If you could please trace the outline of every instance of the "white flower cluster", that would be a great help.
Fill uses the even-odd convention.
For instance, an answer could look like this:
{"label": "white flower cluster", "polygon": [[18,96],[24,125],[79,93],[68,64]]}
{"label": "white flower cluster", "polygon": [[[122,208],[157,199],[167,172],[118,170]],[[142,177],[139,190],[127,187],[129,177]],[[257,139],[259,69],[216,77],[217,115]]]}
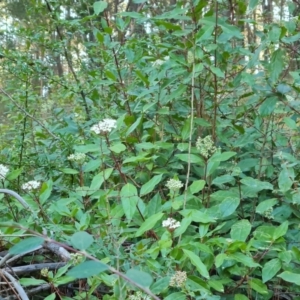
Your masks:
{"label": "white flower cluster", "polygon": [[169,284],[169,286],[174,287],[182,287],[186,281],[187,279],[187,275],[185,271],[176,271],[174,275],[171,278]]}
{"label": "white flower cluster", "polygon": [[179,227],[180,227],[180,222],[172,218],[168,218],[168,219],[162,222],[162,226],[169,229],[173,230]]}
{"label": "white flower cluster", "polygon": [[1,164],[0,165],[0,179],[5,179],[8,172],[9,172],[9,168]]}
{"label": "white flower cluster", "polygon": [[215,146],[211,136],[209,135],[204,138],[203,139],[199,137],[196,142],[196,146],[200,153],[203,157],[207,158],[213,154],[217,149]]}
{"label": "white flower cluster", "polygon": [[131,300],[149,300],[152,298],[149,296],[144,294],[140,291],[137,291],[135,294],[131,295],[130,295],[128,299]]}
{"label": "white flower cluster", "polygon": [[163,60],[159,59],[158,59],[152,63],[152,66],[155,67],[160,66],[164,63],[169,60],[169,56],[165,56]]}
{"label": "white flower cluster", "polygon": [[173,179],[171,179],[167,181],[166,187],[173,191],[179,190],[182,186],[183,188],[183,183],[179,180]]}
{"label": "white flower cluster", "polygon": [[68,156],[68,160],[73,161],[80,163],[83,163],[85,161],[86,155],[83,153],[76,153],[72,154]]}
{"label": "white flower cluster", "polygon": [[92,131],[97,134],[106,133],[108,133],[112,131],[112,129],[116,128],[116,120],[110,119],[103,119],[105,120],[101,121],[97,124],[93,125],[90,129]]}
{"label": "white flower cluster", "polygon": [[22,189],[25,190],[29,191],[38,189],[40,187],[41,183],[38,181],[32,180],[34,181],[30,181],[26,183],[25,182],[22,186]]}

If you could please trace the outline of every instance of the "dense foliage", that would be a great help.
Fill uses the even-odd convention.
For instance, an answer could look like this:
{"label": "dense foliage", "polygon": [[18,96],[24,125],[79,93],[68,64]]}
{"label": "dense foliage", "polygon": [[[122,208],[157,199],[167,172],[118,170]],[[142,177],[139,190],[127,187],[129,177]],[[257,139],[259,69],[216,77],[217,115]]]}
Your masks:
{"label": "dense foliage", "polygon": [[[1,45],[1,101],[5,111],[0,126],[0,189],[8,189],[18,192],[28,204],[27,209],[10,194],[0,193],[1,246],[12,256],[31,252],[47,241],[53,242],[76,254],[59,270],[44,269],[33,276],[20,276],[19,281],[26,291],[31,286],[50,285],[46,299],[147,299],[156,294],[157,299],[236,299],[300,299],[300,232],[299,151],[299,50],[297,46],[300,38],[297,6],[287,2],[279,18],[271,18],[257,1],[239,1],[228,7],[225,2],[198,0],[166,5],[135,1],[135,10],[114,11],[103,0],[87,5],[78,2],[72,3],[23,1],[25,14],[8,3],[7,8],[13,18],[3,35],[5,40]],[[46,254],[33,252],[30,262],[50,261]],[[71,281],[79,285],[68,295],[64,286]],[[51,262],[61,261],[53,256]],[[23,262],[30,260],[25,254]]]}

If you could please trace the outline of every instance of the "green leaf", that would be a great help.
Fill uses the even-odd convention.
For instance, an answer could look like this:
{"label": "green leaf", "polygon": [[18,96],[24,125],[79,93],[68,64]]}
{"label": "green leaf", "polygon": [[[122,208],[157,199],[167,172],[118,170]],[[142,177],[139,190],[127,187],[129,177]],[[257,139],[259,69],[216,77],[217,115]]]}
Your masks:
{"label": "green leaf", "polygon": [[246,241],[247,238],[251,231],[252,226],[250,222],[247,220],[241,220],[232,225],[230,234],[232,239],[235,240],[242,241]]}
{"label": "green leaf", "polygon": [[142,116],[140,116],[128,129],[126,133],[126,137],[130,135],[140,124],[142,120]]}
{"label": "green leaf", "polygon": [[24,168],[19,168],[21,169],[16,169],[8,173],[6,177],[7,180],[10,181],[15,179],[22,173],[23,169]]}
{"label": "green leaf", "polygon": [[210,67],[211,71],[217,76],[223,78],[225,78],[225,75],[223,71],[221,71],[221,69],[217,67],[211,66]]}
{"label": "green leaf", "polygon": [[229,255],[228,256],[228,257],[233,259],[241,263],[246,266],[252,268],[261,266],[253,260],[253,258],[239,252],[235,252],[237,253],[233,253]]}
{"label": "green leaf", "polygon": [[224,287],[221,281],[219,280],[209,280],[208,283],[208,285],[214,289],[215,290],[219,292],[224,292]]}
{"label": "green leaf", "polygon": [[263,283],[262,282],[261,280],[254,278],[253,278],[248,281],[249,285],[252,289],[256,291],[260,294],[268,294],[268,290],[267,286]]}
{"label": "green leaf", "polygon": [[44,239],[40,237],[29,237],[31,238],[27,238],[21,241],[9,249],[8,253],[12,254],[13,255],[23,254],[24,253],[31,252],[40,248],[40,246],[44,243]]}
{"label": "green leaf", "polygon": [[231,197],[226,197],[219,206],[219,210],[221,214],[222,219],[223,218],[227,217],[235,212],[240,202],[240,200],[239,198]]}
{"label": "green leaf", "polygon": [[268,67],[270,74],[270,79],[274,82],[276,82],[284,68],[285,64],[285,51],[281,48],[279,48],[272,53],[270,63],[269,62]]}
{"label": "green leaf", "polygon": [[287,221],[283,222],[280,226],[276,227],[276,228],[272,237],[274,241],[278,239],[280,237],[284,236],[287,232],[289,224],[289,223],[290,222]]}
{"label": "green leaf", "polygon": [[191,128],[190,124],[191,126],[191,119],[189,118],[188,117],[185,121],[183,126],[182,129],[181,133],[182,141],[184,141],[189,138]]}
{"label": "green leaf", "polygon": [[64,168],[59,170],[65,174],[78,174],[79,172],[80,171],[70,168]]}
{"label": "green leaf", "polygon": [[116,143],[109,147],[110,150],[116,153],[120,153],[126,150],[126,146],[124,144],[120,143]]}
{"label": "green leaf", "polygon": [[278,99],[278,97],[269,97],[261,104],[259,108],[259,112],[262,117],[268,116],[272,114],[276,106]]}
{"label": "green leaf", "polygon": [[284,271],[284,272],[276,276],[282,278],[283,280],[294,284],[300,286],[300,274],[289,272],[291,271]]}
{"label": "green leaf", "polygon": [[126,217],[129,221],[133,219],[132,218],[137,209],[137,207],[136,207],[140,198],[138,197],[137,192],[138,194],[136,187],[133,185],[129,183],[127,183],[121,190],[121,194],[120,192],[122,206],[125,213]]}
{"label": "green leaf", "polygon": [[99,152],[99,145],[97,144],[85,144],[87,145],[74,146],[74,150],[77,152],[83,153],[92,152]]}
{"label": "green leaf", "polygon": [[235,293],[234,300],[249,300],[249,298],[241,294],[236,294]]}
{"label": "green leaf", "polygon": [[104,170],[95,176],[94,177],[90,186],[90,190],[88,194],[90,195],[94,193],[99,190],[102,185],[104,181],[108,179],[113,171],[113,168],[109,168]]}
{"label": "green leaf", "polygon": [[33,286],[45,284],[48,283],[44,280],[43,280],[32,278],[23,278],[25,277],[22,278],[18,280],[21,285],[26,287],[29,286]]}
{"label": "green leaf", "polygon": [[192,264],[196,267],[198,271],[203,277],[208,278],[210,277],[206,267],[201,260],[199,256],[198,256],[194,253],[191,251],[184,249],[182,249],[186,256],[190,259]]}
{"label": "green leaf", "polygon": [[285,117],[287,118],[284,118],[284,121],[287,126],[291,129],[293,130],[297,130],[298,126],[297,124],[293,119],[289,118]]}
{"label": "green leaf", "polygon": [[251,177],[246,177],[242,179],[241,182],[242,183],[247,186],[250,187],[253,191],[254,192],[258,192],[262,190],[273,190],[273,186],[272,184],[268,182],[264,182],[257,179],[255,179]]}
{"label": "green leaf", "polygon": [[223,253],[218,254],[215,258],[215,266],[218,268],[222,265],[227,258],[228,257],[227,254]]}
{"label": "green leaf", "polygon": [[274,277],[281,268],[281,262],[278,258],[274,258],[266,263],[265,264],[262,270],[262,275],[263,283],[267,282],[268,281]]}
{"label": "green leaf", "polygon": [[165,276],[161,278],[160,278],[154,283],[151,285],[150,290],[155,294],[159,294],[168,289],[170,281],[170,277],[169,276]]}
{"label": "green leaf", "polygon": [[70,241],[73,247],[80,250],[85,250],[91,246],[94,241],[94,240],[93,236],[84,231],[80,231],[75,233],[71,236]]}
{"label": "green leaf", "polygon": [[223,185],[225,183],[234,182],[234,177],[228,174],[224,174],[226,175],[222,175],[217,177],[213,179],[212,184],[219,185]]}
{"label": "green leaf", "polygon": [[136,12],[123,12],[118,15],[122,16],[126,16],[137,19],[140,19],[144,16],[140,13]]}
{"label": "green leaf", "polygon": [[151,159],[151,157],[145,157],[149,154],[146,152],[140,155],[131,157],[128,158],[123,161],[123,164],[127,163],[131,163],[131,162],[135,163],[139,162],[143,162],[147,161]]}
{"label": "green leaf", "polygon": [[153,215],[145,220],[137,231],[135,235],[137,237],[141,236],[143,233],[153,228],[158,221],[163,217],[164,213],[160,212],[158,213]]}
{"label": "green leaf", "polygon": [[165,300],[186,300],[186,294],[181,292],[178,292],[170,294],[168,296],[163,299]]}
{"label": "green leaf", "polygon": [[206,183],[204,180],[197,180],[193,182],[189,187],[189,192],[190,190],[191,194],[193,194],[197,193],[203,189]]}
{"label": "green leaf", "polygon": [[253,11],[256,7],[258,4],[259,0],[250,0],[249,2],[248,9],[249,11]]}
{"label": "green leaf", "polygon": [[134,269],[130,269],[126,272],[126,276],[136,283],[144,287],[150,287],[151,283],[152,285],[153,280],[151,275],[145,272]]}
{"label": "green leaf", "polygon": [[176,237],[184,233],[187,229],[190,224],[191,224],[192,220],[191,218],[183,218],[180,223],[180,227],[176,228],[176,229],[173,234],[173,237]]}
{"label": "green leaf", "polygon": [[236,155],[236,152],[232,152],[228,151],[228,152],[219,153],[219,152],[214,153],[212,157],[209,160],[209,161],[214,162],[226,161],[232,157]]}
{"label": "green leaf", "polygon": [[158,174],[160,175],[157,175],[152,178],[146,183],[142,186],[140,192],[140,196],[146,195],[147,194],[153,191],[153,190],[157,184],[161,181],[163,174]]}
{"label": "green leaf", "polygon": [[106,9],[108,5],[106,1],[98,1],[94,2],[93,6],[95,14],[98,15]]}
{"label": "green leaf", "polygon": [[46,300],[55,300],[56,298],[56,293],[53,293],[51,294],[45,298],[43,299]]}
{"label": "green leaf", "polygon": [[283,166],[278,178],[278,185],[281,192],[284,193],[290,190],[294,182],[294,178],[295,176],[293,168],[288,168],[285,166]]}
{"label": "green leaf", "polygon": [[204,212],[197,209],[187,209],[180,211],[180,214],[187,218],[190,218],[192,221],[200,223],[212,223],[216,222],[216,218],[211,216],[207,211]]}
{"label": "green leaf", "polygon": [[191,155],[185,154],[176,154],[175,156],[182,161],[187,162],[191,161],[189,162],[193,163],[203,165],[203,159],[200,157],[194,154],[189,154]]}
{"label": "green leaf", "polygon": [[39,201],[43,204],[47,201],[50,196],[52,192],[53,183],[52,180],[48,180],[48,181],[43,183],[40,192]]}
{"label": "green leaf", "polygon": [[108,266],[100,262],[96,261],[86,261],[82,263],[81,263],[70,270],[67,274],[69,276],[77,279],[86,278],[97,275],[102,272],[107,270],[108,268]]}
{"label": "green leaf", "polygon": [[278,199],[274,198],[273,199],[269,199],[265,200],[258,204],[258,206],[256,208],[256,213],[263,214],[268,210],[278,203]]}

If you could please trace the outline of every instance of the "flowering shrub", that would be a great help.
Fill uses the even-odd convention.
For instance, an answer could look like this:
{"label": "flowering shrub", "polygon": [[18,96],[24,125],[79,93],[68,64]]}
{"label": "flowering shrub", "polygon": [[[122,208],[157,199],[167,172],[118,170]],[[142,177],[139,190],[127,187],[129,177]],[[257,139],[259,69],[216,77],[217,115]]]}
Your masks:
{"label": "flowering shrub", "polygon": [[[76,60],[75,78],[69,73],[58,80],[51,65],[39,75],[50,91],[47,96],[54,104],[48,119],[36,110],[37,89],[26,86],[26,93],[21,89],[8,89],[16,92],[6,95],[13,126],[7,128],[6,140],[0,146],[0,190],[10,188],[20,193],[28,203],[25,209],[11,200],[10,196],[1,197],[1,247],[31,250],[50,238],[58,242],[60,247],[75,252],[68,263],[58,270],[42,269],[43,280],[50,285],[52,294],[40,296],[67,300],[62,286],[75,278],[81,282],[71,291],[73,299],[166,299],[250,300],[300,297],[299,272],[297,268],[300,260],[299,241],[299,146],[297,97],[300,81],[298,72],[285,69],[285,63],[295,55],[286,54],[298,37],[296,17],[285,23],[255,26],[253,45],[245,46],[242,24],[254,24],[253,19],[230,20],[212,15],[218,7],[202,1],[178,3],[167,12],[155,17],[149,3],[141,1],[141,12],[118,14],[108,24],[102,15],[60,22],[69,39],[84,32],[83,42],[87,39],[86,32],[94,36],[81,45],[87,60]],[[23,71],[24,61],[14,64],[16,57],[27,57],[10,49],[6,54],[12,57],[3,63],[3,73],[13,68],[13,74],[7,74],[8,86],[15,84],[10,78],[15,74],[27,79],[13,78],[22,84],[30,82],[39,68]],[[68,44],[73,60],[78,51],[69,40],[57,41],[54,48],[61,54]],[[152,33],[137,37],[128,30],[135,24],[141,26],[146,22]],[[49,37],[33,34],[28,41],[46,48]],[[22,248],[18,243],[29,234],[39,238],[34,246],[30,241]],[[21,280],[22,285],[43,284],[39,277]],[[238,1],[239,15],[254,10]],[[36,259],[48,261],[49,257],[41,251]],[[94,5],[100,12],[106,1],[98,1]],[[50,18],[47,25],[56,28],[57,24]],[[261,54],[270,55],[266,61],[260,61]],[[93,28],[80,28],[86,23],[93,24]],[[50,59],[53,52],[51,47],[45,56]],[[39,35],[47,34],[48,30],[38,30]],[[64,112],[71,106],[74,112]],[[25,106],[24,94],[29,95]],[[114,40],[123,35],[122,41]]]}

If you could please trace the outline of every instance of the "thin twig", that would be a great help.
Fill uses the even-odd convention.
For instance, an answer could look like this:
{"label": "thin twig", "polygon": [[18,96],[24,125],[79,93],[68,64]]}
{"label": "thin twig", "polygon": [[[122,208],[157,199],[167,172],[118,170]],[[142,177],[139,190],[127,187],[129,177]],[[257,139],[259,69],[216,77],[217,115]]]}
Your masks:
{"label": "thin twig", "polygon": [[5,90],[0,87],[0,91],[9,98],[10,101],[21,111],[27,116],[39,124],[43,129],[47,131],[48,134],[52,136],[55,140],[59,140],[59,138],[52,133],[49,129],[47,129],[43,123],[42,123],[29,113],[16,102]]}
{"label": "thin twig", "polygon": [[14,287],[18,293],[22,300],[29,300],[29,299],[24,289],[23,288],[15,278],[10,274],[4,270],[0,270],[0,274],[2,273],[6,278],[10,280],[10,282]]}

